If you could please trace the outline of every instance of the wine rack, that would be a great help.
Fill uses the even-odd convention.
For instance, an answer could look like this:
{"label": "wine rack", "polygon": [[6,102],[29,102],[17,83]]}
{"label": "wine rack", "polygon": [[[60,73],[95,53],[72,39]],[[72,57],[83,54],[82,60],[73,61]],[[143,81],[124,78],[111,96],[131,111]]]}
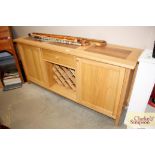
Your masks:
{"label": "wine rack", "polygon": [[75,75],[75,70],[73,69],[68,68],[63,66],[54,64],[52,67],[53,72],[53,74],[54,72],[53,77],[57,84],[66,88],[71,89],[74,91],[76,90],[76,86]]}

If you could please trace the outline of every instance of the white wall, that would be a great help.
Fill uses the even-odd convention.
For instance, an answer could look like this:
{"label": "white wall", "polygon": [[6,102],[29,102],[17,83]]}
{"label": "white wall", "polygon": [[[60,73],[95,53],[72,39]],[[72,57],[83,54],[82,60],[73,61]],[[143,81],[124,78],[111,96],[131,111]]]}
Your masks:
{"label": "white wall", "polygon": [[128,46],[131,47],[146,49],[146,48],[151,49],[153,48],[153,44],[155,39],[155,27],[141,26],[134,27],[128,26],[21,26],[14,26],[13,29],[17,37],[22,36],[24,36],[31,32],[38,32],[47,33],[62,34],[76,36],[92,38],[101,39],[105,40],[110,43]]}

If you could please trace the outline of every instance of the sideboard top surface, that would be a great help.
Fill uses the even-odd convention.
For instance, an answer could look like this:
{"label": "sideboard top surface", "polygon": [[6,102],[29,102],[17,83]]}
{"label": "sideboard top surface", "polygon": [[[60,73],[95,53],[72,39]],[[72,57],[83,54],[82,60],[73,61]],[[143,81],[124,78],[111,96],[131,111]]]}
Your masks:
{"label": "sideboard top surface", "polygon": [[142,49],[139,49],[121,46],[118,45],[108,44],[105,46],[97,46],[93,44],[88,46],[84,46],[72,45],[57,43],[50,43],[32,40],[27,37],[22,37],[14,40],[14,42],[24,44],[33,46],[41,48],[46,49],[52,50],[64,53],[73,55],[79,57],[88,59],[100,62],[102,62],[119,66],[131,69],[134,69],[138,61],[138,59],[142,52]]}

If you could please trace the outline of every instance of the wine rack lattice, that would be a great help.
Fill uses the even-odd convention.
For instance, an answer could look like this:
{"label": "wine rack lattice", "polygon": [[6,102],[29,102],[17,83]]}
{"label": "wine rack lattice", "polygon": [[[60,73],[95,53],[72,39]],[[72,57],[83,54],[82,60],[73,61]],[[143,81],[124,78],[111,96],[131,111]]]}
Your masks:
{"label": "wine rack lattice", "polygon": [[53,65],[53,69],[52,67],[54,73],[53,77],[57,83],[58,84],[67,88],[69,88],[75,91],[76,90],[75,77],[75,70],[65,67],[58,65],[54,64],[56,65]]}

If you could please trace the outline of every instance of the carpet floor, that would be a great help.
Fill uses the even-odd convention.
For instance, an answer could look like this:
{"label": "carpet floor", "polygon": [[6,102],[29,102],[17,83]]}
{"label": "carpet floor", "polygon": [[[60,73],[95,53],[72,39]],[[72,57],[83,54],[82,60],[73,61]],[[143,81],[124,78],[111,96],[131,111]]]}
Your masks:
{"label": "carpet floor", "polygon": [[74,102],[56,94],[49,91],[34,84],[25,84],[20,88],[4,92],[0,89],[0,116],[1,122],[6,125],[13,129],[70,129],[108,129],[123,128],[127,128],[123,123],[126,112],[125,110],[121,117],[120,126],[114,126],[114,120],[104,115],[94,111],[86,107],[79,104],[74,103]]}

